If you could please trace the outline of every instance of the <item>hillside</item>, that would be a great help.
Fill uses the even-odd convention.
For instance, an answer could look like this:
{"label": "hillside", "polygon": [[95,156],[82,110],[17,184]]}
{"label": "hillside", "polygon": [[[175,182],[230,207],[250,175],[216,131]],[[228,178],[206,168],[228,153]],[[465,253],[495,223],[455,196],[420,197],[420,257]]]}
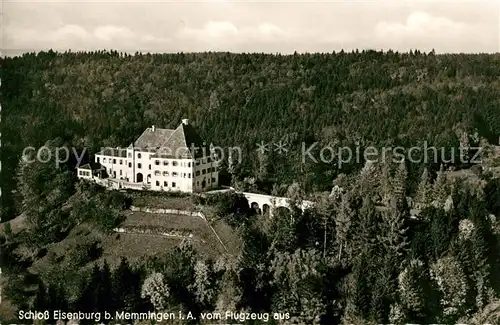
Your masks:
{"label": "hillside", "polygon": [[[383,323],[454,324],[460,321],[497,321],[500,293],[500,178],[496,176],[500,163],[494,147],[500,134],[499,87],[500,55],[444,55],[369,51],[365,52],[281,56],[217,53],[125,56],[115,52],[30,54],[2,61],[2,203],[1,264],[3,281],[0,321],[17,323],[16,310],[123,311],[190,311],[199,320],[179,323],[202,324],[201,313],[221,311],[279,313],[288,318],[282,324],[379,324]],[[181,118],[189,118],[207,140],[223,147],[242,147],[242,160],[224,159],[220,174],[236,189],[289,197],[291,209],[276,209],[272,215],[257,215],[243,194],[232,191],[200,195],[114,191],[76,180],[74,166],[85,148],[85,158],[99,147],[127,145],[150,124],[167,128],[177,124]],[[303,159],[303,148],[318,142],[310,153],[314,158],[345,146],[350,148],[432,146],[446,150],[446,159],[424,162],[425,152],[413,153],[411,161],[398,162],[387,159],[374,162],[367,158],[354,158],[342,165]],[[485,146],[481,164],[463,160],[458,147]],[[19,158],[25,146],[45,147],[32,162]],[[61,160],[62,147],[75,150],[68,161]],[[313,208],[301,210],[301,202],[315,198]],[[254,149],[262,140],[270,150],[259,153]],[[190,211],[182,217],[172,209]],[[280,140],[287,150],[275,150]],[[465,154],[472,156],[478,153],[471,147]]]}
{"label": "hillside", "polygon": [[[173,127],[183,118],[189,118],[206,139],[224,148],[237,146],[243,149],[242,163],[233,170],[233,179],[242,186],[255,186],[244,181],[245,176],[255,176],[258,181],[256,186],[269,193],[273,183],[288,185],[297,180],[307,192],[329,190],[332,181],[339,172],[349,173],[363,165],[359,161],[343,164],[341,171],[333,162],[319,163],[302,159],[302,142],[307,147],[316,141],[320,143],[313,151],[313,156],[318,158],[321,145],[331,144],[335,147],[350,146],[405,146],[420,145],[425,141],[434,146],[457,147],[460,135],[465,132],[496,144],[500,133],[499,89],[500,55],[444,55],[366,51],[349,53],[289,55],[209,53],[189,54],[139,55],[132,56],[103,51],[87,53],[64,53],[44,52],[5,59],[2,63],[2,103],[4,124],[2,154],[2,217],[11,219],[14,199],[10,191],[16,189],[16,182],[12,180],[22,149],[27,146],[41,147],[46,141],[56,139],[67,147],[74,147],[79,155],[86,146],[86,154],[94,152],[98,147],[129,145],[147,126]],[[271,150],[263,157],[257,157],[256,143],[281,141],[287,144],[288,153],[284,155]],[[420,175],[422,166],[410,166],[410,175]],[[435,171],[439,168],[439,162],[428,167]]]}

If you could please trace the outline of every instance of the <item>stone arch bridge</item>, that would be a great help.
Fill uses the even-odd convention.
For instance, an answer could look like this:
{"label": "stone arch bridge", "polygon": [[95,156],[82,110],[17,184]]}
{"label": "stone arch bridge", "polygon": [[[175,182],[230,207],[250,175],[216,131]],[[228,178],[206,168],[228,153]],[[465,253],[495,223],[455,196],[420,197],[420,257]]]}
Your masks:
{"label": "stone arch bridge", "polygon": [[[269,213],[269,216],[272,217],[274,212],[279,208],[285,208],[290,210],[290,199],[285,197],[278,197],[270,195],[261,194],[248,192],[243,192],[237,191],[233,188],[224,186],[224,189],[218,190],[213,190],[206,193],[219,193],[231,191],[244,195],[248,202],[250,207],[260,213]],[[303,210],[308,209],[314,206],[315,202],[303,200],[301,204],[301,209]]]}
{"label": "stone arch bridge", "polygon": [[[283,197],[277,197],[269,195],[245,192],[241,192],[245,197],[248,201],[251,208],[254,209],[260,213],[269,213],[269,216],[273,216],[274,212],[279,208],[285,208],[290,210],[290,199]],[[300,208],[303,210],[310,208],[315,204],[311,201],[303,201]]]}

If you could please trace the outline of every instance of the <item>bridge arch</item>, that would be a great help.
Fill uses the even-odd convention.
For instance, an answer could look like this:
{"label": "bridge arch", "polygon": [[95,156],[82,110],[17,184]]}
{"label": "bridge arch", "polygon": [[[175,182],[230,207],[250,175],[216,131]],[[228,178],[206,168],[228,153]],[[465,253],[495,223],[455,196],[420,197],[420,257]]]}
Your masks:
{"label": "bridge arch", "polygon": [[265,203],[264,205],[263,203],[262,210],[262,214],[266,215],[270,215],[271,213],[271,206],[269,204]]}
{"label": "bridge arch", "polygon": [[[285,211],[290,215],[292,211],[290,204],[289,199],[284,197],[276,197],[269,195],[253,193],[245,192],[239,192],[244,195],[248,202],[249,207],[255,211],[259,213],[268,213],[271,218],[277,208],[283,208],[289,211]],[[303,201],[300,208],[303,210],[308,208],[312,206],[314,202],[307,201]]]}
{"label": "bridge arch", "polygon": [[261,212],[261,209],[258,203],[256,202],[251,202],[250,205],[251,209],[257,213],[258,214],[262,213]]}

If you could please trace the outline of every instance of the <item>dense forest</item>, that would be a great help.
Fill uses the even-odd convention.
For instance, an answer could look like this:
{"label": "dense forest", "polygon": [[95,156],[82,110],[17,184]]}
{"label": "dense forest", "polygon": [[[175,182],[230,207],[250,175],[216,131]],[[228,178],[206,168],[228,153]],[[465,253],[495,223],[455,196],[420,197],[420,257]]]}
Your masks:
{"label": "dense forest", "polygon": [[[22,57],[5,58],[2,63],[2,199],[1,214],[3,221],[16,215],[14,200],[16,184],[13,180],[22,150],[27,146],[41,147],[48,140],[58,141],[80,153],[87,147],[86,153],[91,154],[103,146],[129,146],[148,126],[171,128],[177,126],[182,118],[189,118],[207,140],[224,148],[239,146],[244,152],[241,163],[234,167],[234,182],[270,193],[274,184],[285,187],[297,181],[308,193],[330,189],[332,180],[340,173],[349,173],[362,167],[362,163],[343,164],[342,170],[330,163],[302,162],[301,144],[319,143],[314,152],[316,158],[321,146],[419,146],[425,141],[437,147],[457,147],[463,133],[478,135],[469,143],[484,141],[497,145],[500,134],[500,115],[498,94],[500,70],[500,55],[438,55],[416,51],[408,53],[366,51],[347,53],[288,55],[215,53],[129,55],[116,52],[62,53],[49,52],[25,53]],[[282,156],[272,150],[265,156],[258,156],[256,142],[287,142],[288,153]],[[424,166],[410,165],[409,169],[413,187]],[[440,161],[427,167],[434,174],[440,167]]]}
{"label": "dense forest", "polygon": [[[487,168],[500,166],[493,147],[500,135],[500,78],[500,55],[436,55],[432,53],[364,52],[292,55],[209,53],[191,54],[125,55],[117,52],[55,53],[50,51],[2,60],[2,172],[2,209],[1,258],[3,297],[13,308],[0,311],[1,321],[15,321],[13,311],[56,309],[87,312],[142,311],[180,311],[193,313],[196,319],[177,322],[214,324],[200,319],[203,312],[233,312],[279,313],[280,324],[303,324],[458,323],[479,324],[500,322],[500,180]],[[56,167],[54,153],[63,146],[87,151],[86,159],[101,146],[127,146],[148,126],[174,128],[182,118],[189,118],[207,140],[223,147],[242,147],[242,161],[224,160],[222,171],[235,188],[283,195],[291,199],[291,209],[279,209],[272,218],[252,210],[245,198],[235,192],[188,197],[196,207],[221,219],[242,241],[238,253],[204,256],[187,240],[176,247],[132,263],[126,255],[112,264],[102,260],[103,238],[110,237],[131,204],[129,193],[107,191],[93,184],[75,181],[75,158]],[[350,162],[339,168],[331,163],[302,161],[302,144],[339,147],[420,146],[424,141],[433,146],[451,148],[483,146],[483,168],[462,162],[399,163],[389,159],[378,162]],[[76,231],[96,234],[87,241],[76,241],[65,253],[55,254],[53,248]],[[258,153],[256,143],[286,142],[289,150],[285,155],[277,152]],[[21,152],[28,146],[48,148],[36,163],[21,160]],[[12,230],[10,221],[20,215],[25,219],[23,229]],[[301,200],[315,200],[315,207],[301,211]]]}

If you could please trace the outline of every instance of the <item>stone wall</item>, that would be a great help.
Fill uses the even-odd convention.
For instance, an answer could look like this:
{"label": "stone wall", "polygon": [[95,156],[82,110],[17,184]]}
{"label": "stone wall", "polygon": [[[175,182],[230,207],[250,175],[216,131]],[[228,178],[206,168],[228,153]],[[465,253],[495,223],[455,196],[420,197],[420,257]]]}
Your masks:
{"label": "stone wall", "polygon": [[163,227],[153,226],[122,226],[113,230],[118,233],[137,234],[144,234],[162,236],[166,237],[185,238],[190,238],[194,236],[191,232],[179,229],[175,229]]}
{"label": "stone wall", "polygon": [[145,207],[140,207],[132,206],[131,205],[130,210],[136,212],[142,212],[160,214],[170,214],[183,215],[199,217],[203,218],[203,215],[199,212],[195,212],[182,210],[172,209],[155,208]]}

